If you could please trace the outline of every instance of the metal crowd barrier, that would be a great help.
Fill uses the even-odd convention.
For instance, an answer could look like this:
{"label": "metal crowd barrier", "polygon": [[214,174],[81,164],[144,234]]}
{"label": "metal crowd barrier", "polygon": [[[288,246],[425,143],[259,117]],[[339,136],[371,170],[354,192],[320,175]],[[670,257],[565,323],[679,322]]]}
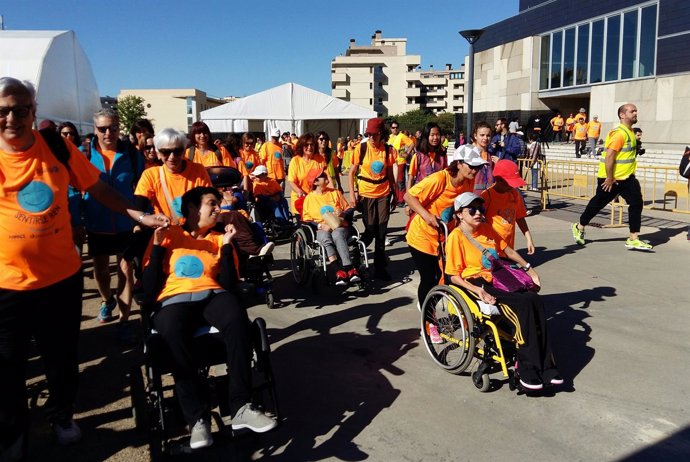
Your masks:
{"label": "metal crowd barrier", "polygon": [[[533,175],[535,176],[537,189],[541,194],[542,210],[547,209],[550,196],[587,200],[594,196],[597,185],[597,173],[599,166],[599,160],[552,160],[542,163],[539,169],[532,169],[530,160],[520,159],[520,169],[527,184],[526,189],[531,189]],[[638,166],[635,175],[640,183],[645,208],[690,214],[690,194],[687,180],[680,175],[677,167],[669,166],[660,167]],[[618,198],[612,205],[612,225],[614,225],[614,215],[618,215],[618,224],[622,224],[622,211],[626,205],[622,199]]]}

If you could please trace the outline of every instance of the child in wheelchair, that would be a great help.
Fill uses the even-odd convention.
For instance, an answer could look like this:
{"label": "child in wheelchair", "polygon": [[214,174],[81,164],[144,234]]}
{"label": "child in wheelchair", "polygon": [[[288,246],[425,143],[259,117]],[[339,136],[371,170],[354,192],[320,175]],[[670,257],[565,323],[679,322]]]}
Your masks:
{"label": "child in wheelchair", "polygon": [[197,371],[199,362],[192,344],[194,332],[199,327],[209,323],[218,330],[225,344],[227,364],[232,367],[228,385],[229,409],[232,415],[232,429],[247,428],[256,432],[265,432],[275,427],[278,423],[251,404],[251,363],[252,349],[249,318],[234,294],[238,259],[233,244],[238,232],[233,224],[226,225],[223,233],[214,231],[220,211],[221,195],[216,188],[208,187],[195,187],[183,195],[181,208],[185,219],[184,224],[156,231],[144,259],[144,284],[147,303],[156,305],[151,322],[170,350],[177,396],[185,419],[191,429],[190,447],[194,449],[209,446],[213,443],[210,425],[210,407],[202,378]]}
{"label": "child in wheelchair", "polygon": [[255,216],[256,220],[264,223],[274,224],[278,235],[283,231],[292,230],[293,226],[290,220],[290,213],[288,204],[284,196],[282,188],[278,182],[268,176],[267,168],[262,165],[255,167],[253,172],[250,176],[252,183],[253,198],[255,206]]}
{"label": "child in wheelchair", "polygon": [[489,250],[496,258],[499,252],[503,252],[505,256],[522,267],[531,277],[538,291],[541,281],[535,270],[492,229],[490,225],[484,222],[484,200],[474,193],[466,192],[457,197],[454,204],[455,216],[459,223],[458,227],[450,233],[446,247],[446,259],[445,272],[450,278],[450,282],[476,295],[478,299],[489,307],[499,307],[504,317],[514,325],[514,335],[517,345],[517,358],[516,373],[522,386],[528,390],[541,390],[545,385],[561,385],[563,381],[556,367],[549,340],[543,301],[536,291],[508,292],[493,287],[492,264],[480,248]]}
{"label": "child in wheelchair", "polygon": [[351,224],[352,218],[347,219],[347,210],[349,206],[341,191],[330,187],[327,171],[321,169],[314,169],[307,175],[307,182],[312,185],[313,190],[305,197],[302,207],[302,221],[317,225],[316,240],[325,246],[329,266],[336,268],[335,273],[335,284],[339,286],[360,282],[361,278],[357,270],[352,263],[349,247],[349,239],[352,233]]}

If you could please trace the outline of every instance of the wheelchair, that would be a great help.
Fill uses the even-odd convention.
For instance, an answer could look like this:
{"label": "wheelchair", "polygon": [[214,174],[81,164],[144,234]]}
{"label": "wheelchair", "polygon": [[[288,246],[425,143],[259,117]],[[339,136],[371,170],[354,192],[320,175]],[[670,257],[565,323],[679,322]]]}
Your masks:
{"label": "wheelchair", "polygon": [[[291,236],[290,245],[290,259],[293,278],[298,285],[305,286],[310,282],[313,291],[317,292],[323,280],[332,285],[332,279],[329,274],[327,263],[328,259],[325,246],[316,239],[317,225],[311,222],[299,222],[299,226]],[[360,290],[365,290],[368,284],[369,268],[368,256],[366,246],[362,241],[360,233],[354,224],[354,220],[347,220],[351,222],[350,228],[352,233],[348,240],[348,245],[353,267],[357,269],[361,279],[357,284]]]}
{"label": "wheelchair", "polygon": [[[137,430],[146,434],[151,460],[155,462],[174,455],[192,451],[186,441],[187,433],[183,416],[175,393],[173,379],[169,377],[172,367],[169,350],[161,335],[151,327],[150,307],[142,308],[142,320],[145,331],[144,340],[144,367],[137,365],[132,367],[129,373],[131,408]],[[199,374],[204,377],[211,397],[212,419],[216,422],[221,434],[232,434],[228,404],[228,371],[224,374],[214,374],[220,365],[226,365],[225,348],[222,340],[218,335],[218,330],[211,326],[202,326],[195,333],[193,346],[200,363]],[[280,426],[281,418],[275,388],[275,382],[270,363],[270,348],[265,321],[257,317],[251,324],[252,350],[252,403],[274,417]]]}
{"label": "wheelchair", "polygon": [[[514,369],[517,351],[515,341],[511,332],[511,324],[501,315],[487,315],[482,312],[477,302],[478,298],[472,293],[460,287],[451,284],[434,286],[421,305],[421,331],[424,344],[433,361],[447,372],[458,375],[463,374],[475,360],[478,364],[476,370],[471,373],[472,382],[479,391],[486,392],[490,390],[492,385],[490,375],[500,371],[504,379],[507,379],[511,391],[518,389],[524,391],[520,385]],[[440,242],[446,243],[449,228],[440,221],[439,234],[444,231],[446,239]],[[439,246],[440,257],[445,268],[445,243]]]}
{"label": "wheelchair", "polygon": [[268,239],[274,242],[284,242],[290,239],[291,235],[298,226],[297,219],[288,209],[288,222],[284,224],[279,223],[275,216],[263,209],[258,198],[254,197],[248,201],[248,206],[250,215],[255,222],[260,223]]}
{"label": "wheelchair", "polygon": [[[241,264],[240,271],[240,275],[242,280],[238,286],[241,293],[245,295],[255,294],[264,298],[264,300],[268,308],[274,308],[277,302],[273,290],[273,278],[269,270],[269,265],[273,263],[273,257],[269,255],[264,256],[252,256]],[[238,170],[231,167],[208,167],[207,171],[214,187],[218,188],[236,186],[242,181],[242,175]],[[268,241],[268,234],[263,224],[250,219],[252,231],[256,236],[260,236],[263,240],[265,245]],[[246,201],[247,209],[243,209],[252,217],[252,205],[251,201]]]}

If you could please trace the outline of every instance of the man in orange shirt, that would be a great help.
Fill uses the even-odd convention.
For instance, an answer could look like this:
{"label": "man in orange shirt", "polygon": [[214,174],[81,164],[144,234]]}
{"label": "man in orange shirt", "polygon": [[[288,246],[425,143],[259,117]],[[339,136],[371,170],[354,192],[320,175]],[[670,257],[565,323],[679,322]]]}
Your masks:
{"label": "man in orange shirt", "polygon": [[587,138],[588,127],[583,118],[580,117],[575,124],[573,130],[573,139],[575,143],[575,150],[576,158],[580,158],[583,153],[585,149]]}
{"label": "man in orange shirt", "polygon": [[598,121],[598,116],[594,115],[591,121],[589,122],[587,131],[588,145],[589,152],[588,153],[588,157],[594,157],[596,152],[596,148],[601,132],[601,122]]}
{"label": "man in orange shirt", "polygon": [[561,142],[563,141],[562,136],[563,127],[565,122],[561,114],[557,113],[555,117],[550,120],[550,124],[552,128],[553,133],[552,142],[557,142],[555,141]]}
{"label": "man in orange shirt", "polygon": [[99,172],[72,143],[51,143],[52,149],[40,134],[31,129],[36,117],[35,89],[30,83],[3,76],[0,80],[0,169],[3,178],[0,186],[0,290],[0,460],[23,460],[27,458],[29,417],[25,384],[29,345],[33,336],[44,363],[50,398],[43,408],[59,443],[70,444],[81,439],[81,432],[73,419],[73,407],[78,388],[78,338],[80,329],[83,286],[81,262],[73,244],[67,196],[69,184],[89,193],[112,209],[146,226],[167,226],[168,222],[164,216],[148,215],[136,209],[112,188],[99,179]]}
{"label": "man in orange shirt", "polygon": [[259,158],[263,165],[267,166],[268,176],[276,180],[284,189],[285,173],[285,167],[282,154],[282,144],[280,141],[281,134],[279,128],[272,131],[270,140],[262,144],[259,150]]}

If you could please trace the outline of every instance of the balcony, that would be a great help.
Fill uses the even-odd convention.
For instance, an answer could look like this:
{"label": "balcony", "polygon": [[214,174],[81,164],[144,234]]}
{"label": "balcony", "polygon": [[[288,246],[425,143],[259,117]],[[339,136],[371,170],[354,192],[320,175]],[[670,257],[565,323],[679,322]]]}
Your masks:
{"label": "balcony", "polygon": [[331,96],[345,100],[349,100],[350,95],[348,90],[344,88],[336,88],[332,90],[331,95]]}
{"label": "balcony", "polygon": [[447,82],[445,78],[443,77],[431,77],[425,78],[423,77],[419,79],[422,83],[423,84],[427,86],[445,86]]}
{"label": "balcony", "polygon": [[419,97],[420,95],[420,88],[414,87],[412,88],[406,88],[405,91],[405,96],[408,97]]}
{"label": "balcony", "polygon": [[349,77],[347,73],[341,73],[337,72],[331,74],[331,79],[332,83],[345,83],[345,84],[349,82]]}
{"label": "balcony", "polygon": [[426,101],[425,106],[429,108],[445,108],[446,106],[446,102],[445,100],[442,100],[438,101]]}
{"label": "balcony", "polygon": [[447,90],[444,88],[440,88],[442,89],[427,90],[426,95],[428,97],[440,97],[445,98],[447,95]]}

